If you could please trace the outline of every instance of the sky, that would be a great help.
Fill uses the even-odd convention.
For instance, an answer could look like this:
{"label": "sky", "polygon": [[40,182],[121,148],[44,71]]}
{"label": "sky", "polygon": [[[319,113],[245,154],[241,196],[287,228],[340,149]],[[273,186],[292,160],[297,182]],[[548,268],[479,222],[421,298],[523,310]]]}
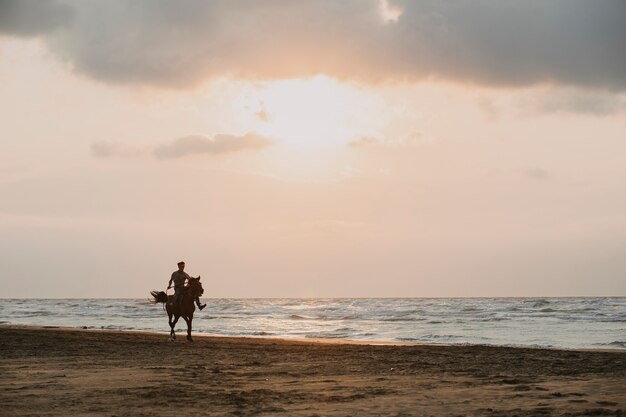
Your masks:
{"label": "sky", "polygon": [[381,297],[626,296],[626,24],[626,2],[619,0],[466,0],[182,1],[0,0],[0,297],[146,297],[150,289],[164,289],[178,261],[185,260],[189,274],[202,277],[206,297]]}

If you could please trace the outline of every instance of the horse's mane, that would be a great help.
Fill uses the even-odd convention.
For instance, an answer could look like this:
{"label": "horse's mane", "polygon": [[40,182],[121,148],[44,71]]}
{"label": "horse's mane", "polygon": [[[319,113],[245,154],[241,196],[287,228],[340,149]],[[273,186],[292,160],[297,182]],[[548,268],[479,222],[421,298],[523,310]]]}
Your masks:
{"label": "horse's mane", "polygon": [[186,292],[190,293],[195,296],[201,296],[204,292],[200,279],[194,278],[190,278],[188,281],[188,285],[185,290]]}

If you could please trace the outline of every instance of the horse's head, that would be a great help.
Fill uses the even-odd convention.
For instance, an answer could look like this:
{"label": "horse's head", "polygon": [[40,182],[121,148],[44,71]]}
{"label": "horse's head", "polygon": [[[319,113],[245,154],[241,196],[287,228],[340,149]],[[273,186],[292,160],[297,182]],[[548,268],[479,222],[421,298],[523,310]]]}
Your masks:
{"label": "horse's head", "polygon": [[200,279],[199,277],[197,278],[189,278],[188,281],[188,288],[187,290],[188,292],[193,298],[202,296],[204,291],[201,282],[200,284]]}

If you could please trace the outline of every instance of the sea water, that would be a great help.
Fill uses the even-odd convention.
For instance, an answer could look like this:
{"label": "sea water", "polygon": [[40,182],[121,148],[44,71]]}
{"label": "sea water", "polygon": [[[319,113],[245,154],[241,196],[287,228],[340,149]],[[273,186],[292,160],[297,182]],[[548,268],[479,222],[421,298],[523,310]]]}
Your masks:
{"label": "sea water", "polygon": [[[518,346],[563,348],[626,349],[626,297],[579,298],[445,298],[349,299],[202,299],[208,306],[202,311],[196,311],[193,323],[193,332],[211,335],[289,338],[315,338],[371,341]],[[0,299],[0,324],[6,324],[168,332],[167,316],[161,304],[150,304],[147,299]],[[183,333],[186,328],[184,321],[180,320],[176,330]]]}

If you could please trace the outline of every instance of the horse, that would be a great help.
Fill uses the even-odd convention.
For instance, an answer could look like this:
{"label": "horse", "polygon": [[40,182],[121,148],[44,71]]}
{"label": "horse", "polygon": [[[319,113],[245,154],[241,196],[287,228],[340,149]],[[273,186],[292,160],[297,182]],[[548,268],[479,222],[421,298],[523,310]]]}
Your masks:
{"label": "horse", "polygon": [[204,291],[200,282],[200,277],[197,278],[189,278],[183,294],[182,299],[178,305],[174,305],[174,295],[168,295],[162,291],[150,291],[153,298],[152,303],[164,303],[168,316],[171,330],[169,339],[172,340],[176,339],[175,326],[181,316],[187,324],[187,341],[193,342],[191,334],[193,315],[195,308],[194,302],[196,298],[202,296]]}

